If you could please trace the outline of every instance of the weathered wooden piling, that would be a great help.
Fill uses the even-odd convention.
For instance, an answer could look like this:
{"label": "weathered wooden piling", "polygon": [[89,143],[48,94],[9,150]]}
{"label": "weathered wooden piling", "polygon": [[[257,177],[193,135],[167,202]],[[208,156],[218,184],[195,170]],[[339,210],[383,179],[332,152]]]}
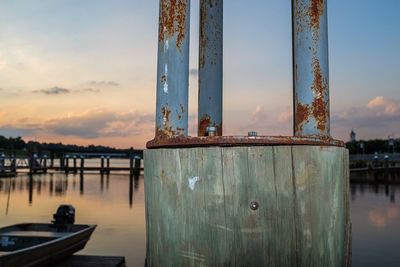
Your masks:
{"label": "weathered wooden piling", "polygon": [[1,155],[0,156],[0,172],[5,172],[5,155],[3,154]]}
{"label": "weathered wooden piling", "polygon": [[77,164],[77,158],[75,154],[73,157],[73,172],[74,174],[78,173]]}
{"label": "weathered wooden piling", "polygon": [[44,156],[42,160],[43,163],[42,164],[43,172],[47,173],[47,166],[48,168],[47,163],[47,156]]}
{"label": "weathered wooden piling", "polygon": [[65,163],[64,156],[61,156],[59,159],[59,165],[61,170],[63,170],[65,166]]}
{"label": "weathered wooden piling", "polygon": [[11,166],[11,171],[16,174],[17,172],[17,159],[15,153],[12,157]]}
{"label": "weathered wooden piling", "polygon": [[110,174],[110,156],[107,156],[106,163],[106,173],[109,174]]}
{"label": "weathered wooden piling", "polygon": [[131,156],[129,160],[129,164],[130,174],[131,178],[134,174],[134,158]]}
{"label": "weathered wooden piling", "polygon": [[140,175],[141,165],[141,158],[137,156],[135,156],[134,159],[134,175],[136,176]]}
{"label": "weathered wooden piling", "polygon": [[64,165],[65,172],[67,175],[70,171],[69,166],[69,157],[68,154],[65,158],[65,167]]}
{"label": "weathered wooden piling", "polygon": [[101,156],[101,163],[100,170],[100,174],[104,174],[104,156]]}
{"label": "weathered wooden piling", "polygon": [[83,156],[81,156],[80,163],[80,175],[82,176],[84,173],[84,168],[85,160]]}
{"label": "weathered wooden piling", "polygon": [[[182,135],[156,133],[155,139],[149,142],[143,156],[146,164],[145,181],[147,241],[147,266],[350,266],[350,255],[349,176],[349,165],[348,152],[341,141],[333,140],[330,136],[326,18],[326,0],[293,0],[294,67],[295,137],[274,137],[251,135],[243,137],[210,136],[190,137]],[[187,1],[174,1],[160,0],[160,34],[163,21],[176,26],[175,19],[184,17],[176,15]],[[175,65],[179,55],[170,54],[165,58],[165,51],[159,49],[159,61],[171,68]],[[176,94],[185,94],[186,87],[174,87]],[[201,110],[206,114],[212,110],[205,104]],[[172,27],[170,35],[175,36],[179,29]],[[212,1],[200,0],[203,8]],[[161,117],[157,117],[156,129],[160,128]],[[305,51],[305,44],[310,44],[311,51]],[[172,12],[163,12],[167,5]],[[210,32],[216,32],[215,28],[206,28]],[[304,113],[300,105],[307,106]],[[206,27],[220,27],[211,24]],[[313,43],[312,37],[319,38]],[[219,81],[223,77],[214,77]]]}
{"label": "weathered wooden piling", "polygon": [[34,155],[30,155],[32,156],[29,156],[28,160],[29,170],[29,174],[31,174],[35,173],[35,169],[36,161],[35,157],[37,156]]}
{"label": "weathered wooden piling", "polygon": [[146,150],[145,155],[146,168],[145,177],[147,213],[148,262],[149,266],[308,266],[347,266],[349,229],[348,188],[348,154],[344,147],[324,144],[318,145],[303,145],[294,141],[292,145],[275,145],[222,147],[224,146],[156,149]]}

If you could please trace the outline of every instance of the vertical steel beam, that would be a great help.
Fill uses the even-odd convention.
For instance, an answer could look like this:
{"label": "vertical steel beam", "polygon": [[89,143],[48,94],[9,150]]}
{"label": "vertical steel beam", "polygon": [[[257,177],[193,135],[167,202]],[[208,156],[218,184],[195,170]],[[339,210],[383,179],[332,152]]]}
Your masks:
{"label": "vertical steel beam", "polygon": [[190,19],[190,0],[160,0],[159,29],[158,56],[157,82],[156,125],[156,138],[165,137],[170,137],[180,135],[187,135],[188,127],[188,103],[189,71],[189,41]]}
{"label": "vertical steel beam", "polygon": [[295,136],[306,136],[313,135],[325,137],[330,137],[329,92],[329,73],[328,48],[327,0],[292,0],[293,51],[294,107],[294,132]]}
{"label": "vertical steel beam", "polygon": [[223,93],[223,0],[200,0],[200,33],[199,56],[199,86],[198,109],[198,136],[207,136],[206,130],[208,126],[212,126],[217,128],[217,135],[222,136],[222,109],[223,101],[222,97]]}

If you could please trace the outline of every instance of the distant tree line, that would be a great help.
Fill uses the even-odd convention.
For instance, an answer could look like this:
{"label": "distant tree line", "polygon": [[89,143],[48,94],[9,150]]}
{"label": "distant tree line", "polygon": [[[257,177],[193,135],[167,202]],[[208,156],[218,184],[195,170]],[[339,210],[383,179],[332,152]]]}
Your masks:
{"label": "distant tree line", "polygon": [[346,143],[346,146],[349,150],[350,154],[374,154],[375,152],[380,153],[400,153],[400,139],[393,139],[392,141],[386,140],[376,139],[374,140],[367,140],[351,141]]}
{"label": "distant tree line", "polygon": [[6,137],[0,135],[0,151],[9,154],[13,153],[21,155],[22,154],[27,154],[27,155],[35,153],[39,154],[45,154],[52,157],[58,157],[66,153],[124,153],[128,155],[133,154],[141,154],[143,150],[134,150],[133,148],[123,149],[119,149],[111,147],[105,146],[97,146],[93,145],[85,146],[71,145],[67,145],[60,143],[42,143],[34,141],[30,141],[26,142],[20,137]]}

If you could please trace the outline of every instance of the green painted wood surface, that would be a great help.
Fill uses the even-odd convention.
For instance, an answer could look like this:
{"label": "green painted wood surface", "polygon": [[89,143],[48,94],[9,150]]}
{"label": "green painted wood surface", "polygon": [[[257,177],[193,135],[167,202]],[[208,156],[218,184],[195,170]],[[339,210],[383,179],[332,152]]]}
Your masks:
{"label": "green painted wood surface", "polygon": [[[145,151],[145,178],[147,233],[147,259],[150,266],[346,266],[346,256],[350,248],[349,244],[348,181],[348,152],[345,148],[310,146],[267,146],[265,147],[251,147],[163,149],[149,150]],[[259,203],[259,208],[255,211],[249,208],[252,201]]]}

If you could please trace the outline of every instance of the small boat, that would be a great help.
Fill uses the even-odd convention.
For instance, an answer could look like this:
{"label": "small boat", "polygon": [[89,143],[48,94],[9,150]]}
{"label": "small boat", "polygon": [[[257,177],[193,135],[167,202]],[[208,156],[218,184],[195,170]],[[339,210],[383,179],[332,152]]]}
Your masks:
{"label": "small boat", "polygon": [[[0,267],[22,267],[45,266],[52,266],[53,263],[61,260],[84,248],[97,225],[89,225],[73,224],[75,217],[71,218],[72,210],[74,217],[75,211],[72,206],[62,205],[54,216],[56,220],[51,223],[24,223],[0,228]],[[71,212],[68,214],[69,209]]]}

